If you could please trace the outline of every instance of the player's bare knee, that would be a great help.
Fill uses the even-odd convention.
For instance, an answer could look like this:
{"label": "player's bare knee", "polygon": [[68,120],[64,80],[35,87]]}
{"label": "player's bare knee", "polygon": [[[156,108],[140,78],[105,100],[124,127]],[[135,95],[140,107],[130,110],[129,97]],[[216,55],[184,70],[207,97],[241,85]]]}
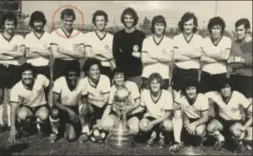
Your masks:
{"label": "player's bare knee", "polygon": [[57,108],[53,107],[50,109],[50,117],[53,119],[58,119],[59,117],[60,112],[59,111]]}
{"label": "player's bare knee", "polygon": [[167,132],[172,131],[173,127],[171,120],[167,119],[163,121],[161,125],[162,130]]}
{"label": "player's bare knee", "polygon": [[29,117],[29,113],[27,109],[21,108],[18,113],[17,116],[19,121],[24,122],[26,122],[27,121]]}
{"label": "player's bare knee", "polygon": [[242,132],[243,131],[240,131],[239,127],[243,126],[239,123],[236,123],[230,127],[229,130],[232,135],[236,138],[239,138],[241,136]]}
{"label": "player's bare knee", "polygon": [[66,140],[69,142],[73,142],[77,140],[77,139],[76,135],[72,133],[68,133],[66,136]]}
{"label": "player's bare knee", "polygon": [[108,130],[112,129],[112,128],[116,123],[116,117],[114,115],[110,115],[106,118],[105,119],[102,123],[101,127],[106,130]]}
{"label": "player's bare knee", "polygon": [[207,126],[206,130],[207,130],[208,133],[213,133],[218,130],[217,125],[214,121],[211,121]]}
{"label": "player's bare knee", "polygon": [[203,123],[202,125],[198,126],[195,131],[196,131],[196,135],[199,136],[203,136],[206,132],[205,133],[206,129],[206,127]]}
{"label": "player's bare knee", "polygon": [[39,121],[43,121],[42,122],[47,120],[49,116],[49,112],[47,108],[45,107],[43,107],[37,111],[36,113],[36,117],[37,117],[41,120]]}
{"label": "player's bare knee", "polygon": [[80,116],[87,116],[89,112],[89,108],[88,104],[83,104],[81,107],[79,114],[80,112]]}
{"label": "player's bare knee", "polygon": [[149,131],[147,127],[147,126],[149,123],[149,121],[145,118],[141,120],[139,124],[139,130],[143,132],[148,132]]}

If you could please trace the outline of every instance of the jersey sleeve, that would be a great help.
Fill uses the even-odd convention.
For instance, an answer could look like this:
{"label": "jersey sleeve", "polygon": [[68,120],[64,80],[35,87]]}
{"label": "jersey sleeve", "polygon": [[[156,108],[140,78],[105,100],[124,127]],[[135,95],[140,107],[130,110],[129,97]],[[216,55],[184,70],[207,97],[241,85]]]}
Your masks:
{"label": "jersey sleeve", "polygon": [[25,46],[25,40],[23,36],[19,35],[16,37],[15,43],[18,47],[23,46]]}
{"label": "jersey sleeve", "polygon": [[140,95],[138,87],[135,83],[132,83],[131,88],[131,94],[133,99],[135,100],[140,98]]}
{"label": "jersey sleeve", "polygon": [[16,103],[20,102],[19,101],[19,92],[20,90],[16,84],[12,89],[10,93],[10,101]]}
{"label": "jersey sleeve", "polygon": [[145,107],[146,107],[145,99],[147,94],[146,95],[146,90],[143,90],[143,92],[141,94],[140,106]]}
{"label": "jersey sleeve", "polygon": [[244,109],[248,109],[249,108],[251,104],[249,100],[242,94],[238,92],[238,98],[237,98],[241,105]]}
{"label": "jersey sleeve", "polygon": [[172,110],[173,104],[173,100],[171,92],[167,91],[166,98],[166,102],[165,100],[164,104],[163,108],[164,106],[164,110]]}
{"label": "jersey sleeve", "polygon": [[145,39],[144,39],[142,47],[142,52],[144,53],[148,53],[149,48],[148,50],[148,45],[147,41],[148,43],[148,38],[147,38]]}
{"label": "jersey sleeve", "polygon": [[107,94],[110,93],[111,84],[110,83],[110,79],[107,77],[106,76],[103,82],[103,86],[102,91],[103,94]]}
{"label": "jersey sleeve", "polygon": [[41,80],[44,87],[48,87],[50,82],[48,78],[43,75],[39,75],[41,76]]}
{"label": "jersey sleeve", "polygon": [[59,43],[58,36],[56,32],[54,30],[51,34],[50,46],[51,45],[58,45]]}
{"label": "jersey sleeve", "polygon": [[204,112],[202,111],[207,111],[209,108],[209,103],[208,98],[204,95],[203,94],[201,101],[201,111]]}
{"label": "jersey sleeve", "polygon": [[61,83],[61,78],[57,79],[54,83],[53,90],[53,92],[58,93],[60,94],[62,91],[62,87],[61,87],[63,83]]}

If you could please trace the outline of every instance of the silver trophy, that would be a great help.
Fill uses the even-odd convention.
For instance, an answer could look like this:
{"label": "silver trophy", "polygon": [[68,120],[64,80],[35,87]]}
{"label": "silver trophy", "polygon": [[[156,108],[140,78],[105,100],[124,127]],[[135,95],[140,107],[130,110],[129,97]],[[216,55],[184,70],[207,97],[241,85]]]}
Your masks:
{"label": "silver trophy", "polygon": [[127,125],[127,120],[126,115],[127,117],[127,111],[129,110],[130,106],[129,97],[129,93],[127,89],[125,88],[119,88],[116,92],[114,100],[115,102],[113,107],[117,115],[117,122],[115,126],[112,130],[107,139],[107,143],[111,146],[116,147],[128,147],[133,145],[132,136],[130,133],[130,131]]}

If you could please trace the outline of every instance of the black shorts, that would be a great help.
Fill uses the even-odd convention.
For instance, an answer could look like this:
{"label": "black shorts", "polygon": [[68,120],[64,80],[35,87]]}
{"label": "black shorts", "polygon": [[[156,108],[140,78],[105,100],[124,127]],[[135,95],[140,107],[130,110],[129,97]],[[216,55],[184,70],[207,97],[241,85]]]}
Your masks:
{"label": "black shorts", "polygon": [[42,66],[40,67],[35,67],[36,71],[37,74],[41,74],[45,76],[50,80],[50,67],[48,66]]}
{"label": "black shorts", "polygon": [[244,121],[242,120],[226,120],[221,117],[219,115],[215,118],[222,124],[223,128],[223,131],[221,133],[225,136],[227,136],[225,137],[231,136],[230,130],[229,130],[231,126],[235,124],[235,123],[239,123],[244,124]]}
{"label": "black shorts", "polygon": [[73,66],[77,65],[80,66],[80,64],[78,60],[65,60],[55,59],[54,65],[53,68],[53,80],[55,80],[65,75],[66,73],[66,68],[67,70],[69,66]]}
{"label": "black shorts", "polygon": [[40,108],[45,107],[48,109],[49,109],[49,108],[48,104],[45,104],[40,106],[34,107],[24,106],[24,105],[20,107],[23,107],[28,108],[34,115]]}
{"label": "black shorts", "polygon": [[230,79],[232,84],[233,89],[234,89],[240,92],[246,96],[248,98],[252,97],[253,93],[252,92],[252,85],[253,77],[251,76],[234,75],[233,75],[230,75]]}
{"label": "black shorts", "polygon": [[[148,89],[149,88],[148,79],[149,78],[146,78],[142,77],[142,88]],[[169,86],[169,81],[170,83],[169,79],[163,79],[162,89],[166,89],[167,90]]]}
{"label": "black shorts", "polygon": [[95,125],[97,120],[101,119],[103,114],[106,107],[106,104],[104,107],[100,108],[94,105],[90,104],[91,110],[92,108],[91,112],[88,117],[91,121],[90,120],[90,125],[92,128],[94,124]]}
{"label": "black shorts", "polygon": [[173,89],[176,89],[174,90],[179,91],[183,89],[185,85],[185,81],[187,77],[191,77],[196,78],[196,81],[198,81],[199,70],[197,69],[183,69],[176,67],[173,69],[172,80],[172,85]]}
{"label": "black shorts", "polygon": [[206,72],[202,72],[201,75],[200,87],[200,91],[201,93],[205,93],[211,91],[216,91],[218,88],[218,82],[223,79],[226,79],[227,77],[226,73],[219,74],[213,75]]}
{"label": "black shorts", "polygon": [[20,70],[20,66],[12,65],[5,66],[1,64],[0,65],[0,88],[6,88],[11,89],[16,83],[20,81],[21,77]]}
{"label": "black shorts", "polygon": [[102,66],[101,69],[101,74],[103,74],[109,77],[110,80],[112,80],[113,76],[112,71],[113,70],[109,67]]}

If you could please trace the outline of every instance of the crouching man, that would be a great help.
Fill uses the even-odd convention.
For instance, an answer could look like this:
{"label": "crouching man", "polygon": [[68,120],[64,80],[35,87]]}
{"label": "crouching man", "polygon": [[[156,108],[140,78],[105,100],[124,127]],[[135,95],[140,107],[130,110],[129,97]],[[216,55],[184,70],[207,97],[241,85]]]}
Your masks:
{"label": "crouching man", "polygon": [[28,135],[30,130],[31,118],[36,117],[37,127],[39,134],[43,134],[42,128],[49,115],[48,105],[45,99],[45,90],[49,85],[49,80],[44,76],[40,74],[36,75],[35,68],[31,64],[25,63],[20,67],[21,71],[21,80],[13,87],[10,95],[11,107],[11,129],[9,139],[10,142],[16,142],[16,137],[18,133],[18,128],[22,133],[24,135]]}
{"label": "crouching man", "polygon": [[80,118],[84,118],[80,115],[79,109],[79,105],[78,100],[79,102],[81,98],[81,94],[84,90],[83,87],[80,82],[80,66],[76,64],[72,64],[66,69],[64,70],[66,71],[65,76],[63,76],[59,78],[54,82],[53,91],[53,106],[51,107],[50,118],[51,125],[52,129],[52,132],[49,139],[52,143],[56,141],[58,139],[59,135],[60,134],[59,129],[63,132],[65,137],[69,142],[74,141],[76,140],[81,128],[80,125]]}
{"label": "crouching man", "polygon": [[[181,136],[182,134],[182,139],[188,144],[197,146],[201,145],[205,138],[206,132],[206,124],[208,121],[208,114],[209,106],[208,99],[204,94],[200,93],[199,92],[199,85],[197,80],[193,78],[189,77],[190,78],[186,78],[185,86],[183,87],[182,91],[178,92],[179,93],[175,96],[174,105],[179,107],[182,113],[181,115],[177,114],[173,119],[173,126],[179,121],[177,120],[182,120],[182,128],[178,127],[180,128],[176,129],[180,131],[176,132],[175,133],[175,128],[174,130],[175,144],[174,145],[170,147],[170,151],[173,152],[177,152],[181,146]],[[179,136],[175,136],[178,135],[179,133]]]}
{"label": "crouching man", "polygon": [[113,70],[113,80],[114,84],[111,88],[110,93],[108,105],[107,105],[100,122],[97,126],[99,126],[106,130],[110,131],[116,125],[117,119],[116,110],[113,105],[119,104],[116,102],[120,102],[115,99],[115,98],[117,90],[121,88],[125,88],[129,93],[128,100],[123,102],[129,106],[127,112],[127,124],[130,129],[132,135],[137,135],[139,132],[139,117],[134,114],[130,115],[129,114],[139,106],[140,98],[139,90],[137,85],[133,82],[125,80],[125,76],[124,71],[118,68],[117,68]]}
{"label": "crouching man", "polygon": [[[224,79],[219,83],[219,87],[218,91],[206,93],[206,96],[212,100],[218,107],[218,111],[217,115],[213,120],[208,123],[207,129],[208,133],[212,136],[217,140],[214,146],[214,150],[222,150],[225,140],[228,144],[234,143],[235,147],[234,148],[234,152],[241,153],[243,145],[242,141],[247,133],[249,127],[252,126],[252,103],[242,94],[231,87],[231,83],[228,79]],[[245,115],[244,111],[248,112],[248,116]],[[228,142],[227,141],[228,139],[232,139],[232,142]]]}
{"label": "crouching man", "polygon": [[156,73],[154,73],[150,75],[148,80],[150,89],[146,89],[142,91],[141,96],[141,103],[139,107],[134,111],[130,114],[134,114],[140,112],[144,112],[144,115],[140,122],[140,131],[148,135],[150,137],[147,141],[147,146],[149,146],[153,145],[157,137],[159,136],[159,146],[162,147],[165,145],[165,137],[167,132],[172,131],[172,123],[169,117],[171,116],[173,99],[172,95],[169,91],[162,89],[163,80],[160,74]]}

